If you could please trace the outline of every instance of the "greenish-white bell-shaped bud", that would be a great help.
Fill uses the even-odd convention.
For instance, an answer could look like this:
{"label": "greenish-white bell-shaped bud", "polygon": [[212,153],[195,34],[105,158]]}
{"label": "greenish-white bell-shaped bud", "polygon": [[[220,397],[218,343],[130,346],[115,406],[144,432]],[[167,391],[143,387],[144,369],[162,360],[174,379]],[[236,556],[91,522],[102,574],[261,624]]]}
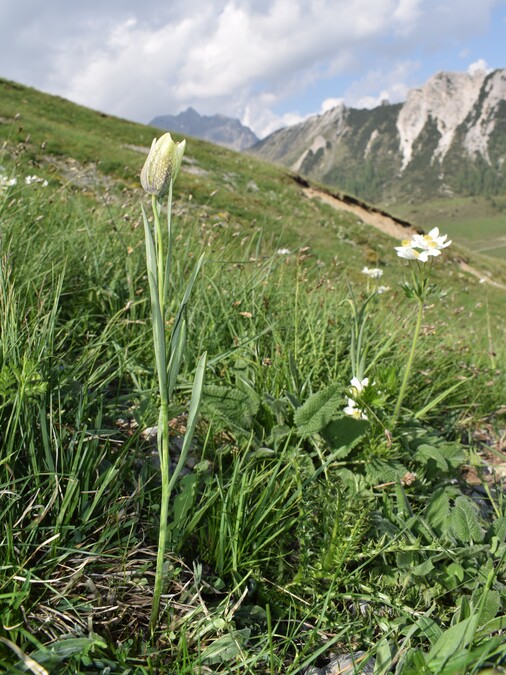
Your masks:
{"label": "greenish-white bell-shaped bud", "polygon": [[169,133],[165,133],[161,138],[153,140],[151,148],[145,163],[142,169],[140,178],[141,184],[145,191],[156,196],[159,199],[163,198],[168,192],[171,181],[174,182],[180,169],[186,145],[186,141],[178,142],[174,142]]}

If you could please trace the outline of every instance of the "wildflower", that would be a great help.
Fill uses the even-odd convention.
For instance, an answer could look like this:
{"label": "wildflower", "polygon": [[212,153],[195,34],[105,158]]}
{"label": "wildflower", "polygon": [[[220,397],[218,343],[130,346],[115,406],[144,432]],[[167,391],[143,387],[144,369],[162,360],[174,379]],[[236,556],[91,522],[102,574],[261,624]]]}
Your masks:
{"label": "wildflower", "polygon": [[428,234],[424,235],[415,234],[411,240],[403,240],[400,247],[395,247],[398,256],[405,259],[412,260],[417,260],[421,262],[427,262],[430,256],[439,256],[442,249],[452,244],[451,240],[447,241],[447,235],[439,235],[439,228],[435,227]]}
{"label": "wildflower", "polygon": [[11,178],[10,179],[4,176],[0,176],[0,189],[6,189],[6,188],[15,186],[17,184],[17,180],[15,177]]}
{"label": "wildflower", "polygon": [[169,191],[170,184],[175,180],[180,169],[184,153],[186,142],[185,140],[179,143],[173,141],[171,137],[170,133],[166,133],[159,139],[154,139],[149,153],[141,172],[140,180],[143,188],[148,193],[154,195],[160,199],[166,195]]}
{"label": "wildflower", "polygon": [[382,294],[390,290],[390,287],[384,285],[380,285],[376,290],[377,295],[378,294]]}
{"label": "wildflower", "polygon": [[430,252],[427,250],[420,252],[415,248],[412,241],[407,240],[403,240],[401,247],[395,247],[398,256],[405,259],[412,260],[418,260],[421,262],[427,262],[430,255],[438,255],[441,253],[439,251],[435,252]]}
{"label": "wildflower", "polygon": [[364,411],[357,407],[357,403],[352,399],[348,397],[348,404],[343,410],[344,413],[357,419],[367,420],[368,418]]}
{"label": "wildflower", "polygon": [[369,384],[369,379],[366,377],[361,380],[357,377],[353,377],[350,382],[351,386],[351,390],[354,395],[360,394]]}
{"label": "wildflower", "polygon": [[33,176],[26,176],[25,179],[25,184],[30,185],[35,183],[40,184],[44,187],[47,187],[48,183],[48,181],[42,178],[35,175],[31,175]]}
{"label": "wildflower", "polygon": [[350,382],[351,396],[347,398],[348,405],[343,410],[344,413],[353,417],[356,419],[360,419],[367,420],[368,418],[364,410],[359,407],[353,397],[358,397],[369,384],[369,379],[364,377],[361,381],[358,377],[353,377]]}
{"label": "wildflower", "polygon": [[290,254],[290,250],[287,248],[281,248],[277,250],[277,254],[280,255],[288,255]]}
{"label": "wildflower", "polygon": [[364,266],[363,270],[362,268],[362,273],[368,276],[373,279],[380,279],[383,274],[383,270],[382,270],[378,268],[371,268],[371,269],[366,266]]}
{"label": "wildflower", "polygon": [[413,244],[422,250],[433,251],[437,251],[437,253],[433,253],[430,255],[438,255],[441,249],[445,248],[451,244],[452,240],[446,241],[448,235],[439,235],[439,227],[434,227],[427,235],[421,235],[417,234],[413,236]]}

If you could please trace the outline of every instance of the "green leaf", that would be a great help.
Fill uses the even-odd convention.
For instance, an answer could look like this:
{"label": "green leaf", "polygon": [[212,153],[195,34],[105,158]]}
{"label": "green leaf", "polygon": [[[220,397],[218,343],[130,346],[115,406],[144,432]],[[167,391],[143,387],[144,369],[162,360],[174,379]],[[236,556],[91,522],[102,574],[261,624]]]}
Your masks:
{"label": "green leaf", "polygon": [[501,607],[501,594],[496,589],[491,589],[487,590],[484,590],[485,598],[482,593],[480,598],[473,597],[473,601],[476,607],[482,600],[479,619],[479,626],[482,626],[495,618]]}
{"label": "green leaf", "polygon": [[331,422],[335,418],[343,404],[343,399],[342,388],[339,384],[334,383],[316,393],[311,395],[302,406],[297,409],[294,415],[294,422],[298,429],[298,433],[302,436],[307,436],[319,432]]}
{"label": "green leaf", "polygon": [[371,485],[381,484],[391,482],[393,483],[399,480],[406,474],[407,470],[405,466],[394,460],[385,460],[378,457],[372,457],[366,464],[366,480]]}
{"label": "green leaf", "polygon": [[223,422],[230,427],[246,430],[250,428],[254,418],[258,411],[259,405],[259,400],[257,396],[253,397],[249,391],[227,386],[211,385],[205,385],[203,392],[203,408],[208,416],[214,421]]}
{"label": "green leaf", "polygon": [[36,651],[30,654],[30,657],[40,664],[53,664],[67,659],[73,656],[81,656],[87,654],[96,646],[97,646],[105,649],[106,645],[100,636],[91,636],[93,637],[73,638],[61,639],[61,640],[51,643],[45,648]]}
{"label": "green leaf", "polygon": [[479,523],[477,513],[473,503],[465,497],[462,496],[457,498],[455,505],[450,514],[450,530],[458,540],[465,544],[470,544],[474,542],[482,542],[484,537],[483,531]]}
{"label": "green leaf", "polygon": [[227,634],[217,638],[217,639],[202,651],[201,658],[202,662],[209,665],[218,664],[222,665],[225,662],[233,660],[242,653],[242,647],[247,643],[251,630],[246,628],[239,630],[234,630]]}
{"label": "green leaf", "polygon": [[447,491],[443,488],[438,488],[431,497],[425,511],[425,517],[430,526],[438,532],[444,532],[446,528],[450,510],[450,501]]}
{"label": "green leaf", "polygon": [[414,567],[410,570],[413,575],[418,576],[425,576],[429,574],[434,569],[434,565],[431,559],[429,559]]}
{"label": "green leaf", "polygon": [[470,378],[466,378],[453,385],[437,396],[415,414],[415,419],[421,419],[432,409],[441,403],[447,396],[467,382]]}
{"label": "green leaf", "polygon": [[337,450],[341,448],[346,448],[347,452],[340,455],[340,458],[345,457],[364,436],[370,426],[366,420],[358,420],[348,416],[342,416],[337,419],[332,421],[323,428],[320,432],[325,441],[327,442],[331,450]]}
{"label": "green leaf", "polygon": [[476,634],[476,638],[480,638],[490,636],[497,632],[506,630],[506,615],[502,615],[493,619],[482,626],[477,630]]}
{"label": "green leaf", "polygon": [[428,656],[429,658],[429,663],[436,659],[446,659],[468,646],[473,639],[476,630],[478,617],[475,613],[474,615],[445,630],[430,651]]}
{"label": "green leaf", "polygon": [[204,353],[200,358],[196,368],[188,414],[187,426],[179,459],[174,470],[170,480],[168,490],[170,494],[179,475],[186,461],[195,430],[201,403],[203,387],[203,382],[206,365],[207,353]]}
{"label": "green leaf", "polygon": [[194,507],[196,499],[198,482],[198,473],[190,473],[182,477],[180,482],[181,490],[173,500],[172,509],[173,507],[173,519],[168,528],[170,543],[176,550],[181,540],[183,532],[184,534],[186,522],[192,508]]}

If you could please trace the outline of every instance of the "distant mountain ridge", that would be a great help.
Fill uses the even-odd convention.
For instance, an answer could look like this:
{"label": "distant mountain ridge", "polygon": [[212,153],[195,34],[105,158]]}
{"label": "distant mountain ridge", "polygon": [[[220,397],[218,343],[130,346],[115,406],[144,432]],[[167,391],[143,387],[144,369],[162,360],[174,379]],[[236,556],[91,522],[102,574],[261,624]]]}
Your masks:
{"label": "distant mountain ridge", "polygon": [[235,150],[242,151],[257,143],[259,139],[252,130],[242,124],[238,119],[230,118],[220,114],[209,116],[202,116],[190,106],[187,110],[176,115],[164,115],[155,117],[150,123],[150,125],[166,130],[189,135],[221,145]]}
{"label": "distant mountain ridge", "polygon": [[407,198],[421,200],[431,197],[465,194],[506,195],[506,68],[489,73],[479,71],[472,74],[439,72],[420,88],[409,91],[406,103],[393,104],[385,103],[373,109],[355,109],[340,105],[321,115],[312,117],[297,125],[281,129],[261,141],[248,151],[265,159],[282,164],[309,177],[350,192],[366,200],[379,202]]}

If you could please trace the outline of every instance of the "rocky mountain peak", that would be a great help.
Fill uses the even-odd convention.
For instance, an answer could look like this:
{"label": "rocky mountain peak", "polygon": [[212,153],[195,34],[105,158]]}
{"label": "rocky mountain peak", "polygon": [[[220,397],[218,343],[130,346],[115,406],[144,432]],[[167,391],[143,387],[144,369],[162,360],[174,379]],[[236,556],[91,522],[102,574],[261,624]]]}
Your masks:
{"label": "rocky mountain peak", "polygon": [[402,170],[406,167],[412,159],[413,145],[423,129],[430,119],[434,121],[440,134],[440,138],[433,158],[444,158],[451,145],[456,129],[466,118],[477,101],[481,88],[486,77],[485,71],[478,71],[473,74],[440,72],[430,78],[424,86],[410,91],[397,119],[397,127],[400,139],[400,148],[402,155]]}
{"label": "rocky mountain peak", "polygon": [[498,195],[506,192],[506,172],[502,169],[506,164],[506,68],[487,73],[481,69],[470,73],[438,72],[421,87],[410,91],[405,102],[394,104],[384,103],[372,109],[348,108],[341,104],[323,114],[311,117],[297,125],[279,130],[253,147],[251,152],[271,161],[279,162],[309,177],[350,192],[363,199],[377,201],[409,195],[410,200],[421,200],[433,195],[477,194]]}
{"label": "rocky mountain peak", "polygon": [[239,120],[219,114],[209,116],[201,115],[190,106],[187,110],[176,115],[168,115],[158,116],[151,120],[150,124],[159,128],[170,131],[185,134],[213,142],[235,150],[244,150],[256,143],[258,139],[251,129],[241,124]]}

